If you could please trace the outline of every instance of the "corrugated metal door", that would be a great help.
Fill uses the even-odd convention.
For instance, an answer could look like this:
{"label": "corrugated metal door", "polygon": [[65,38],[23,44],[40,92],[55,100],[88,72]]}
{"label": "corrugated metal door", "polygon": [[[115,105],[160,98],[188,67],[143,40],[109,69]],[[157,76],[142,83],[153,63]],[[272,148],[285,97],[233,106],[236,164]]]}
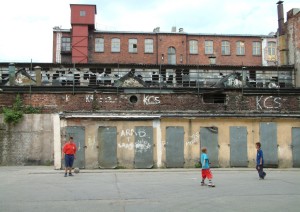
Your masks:
{"label": "corrugated metal door", "polygon": [[116,127],[99,127],[98,130],[99,153],[98,160],[99,158],[99,167],[102,168],[116,168],[117,166],[117,132]]}
{"label": "corrugated metal door", "polygon": [[[219,167],[218,154],[219,147],[218,144],[218,128],[216,127],[201,127],[200,130],[200,148],[205,147],[207,148],[210,163],[210,167]],[[200,152],[201,154],[201,149]]]}
{"label": "corrugated metal door", "polygon": [[247,129],[246,127],[238,126],[231,126],[230,129],[230,165],[233,167],[247,167],[248,165],[247,145]]}
{"label": "corrugated metal door", "polygon": [[300,128],[296,127],[293,127],[292,130],[292,151],[293,163],[293,167],[298,168],[300,167]]}
{"label": "corrugated metal door", "polygon": [[184,131],[183,127],[166,127],[166,146],[165,144],[166,150],[166,167],[169,168],[182,168],[184,164]]}
{"label": "corrugated metal door", "polygon": [[144,126],[139,126],[134,128],[136,133],[135,136],[135,168],[152,168],[153,166],[153,128],[151,127]]}
{"label": "corrugated metal door", "polygon": [[262,148],[264,156],[264,163],[266,167],[277,167],[278,165],[278,157],[277,138],[277,127],[276,123],[271,122],[267,122],[265,123],[260,123],[260,141],[262,145]]}
{"label": "corrugated metal door", "polygon": [[85,127],[79,126],[70,126],[66,127],[66,135],[68,139],[71,135],[72,136],[77,147],[76,158],[74,161],[73,167],[84,168],[85,168]]}

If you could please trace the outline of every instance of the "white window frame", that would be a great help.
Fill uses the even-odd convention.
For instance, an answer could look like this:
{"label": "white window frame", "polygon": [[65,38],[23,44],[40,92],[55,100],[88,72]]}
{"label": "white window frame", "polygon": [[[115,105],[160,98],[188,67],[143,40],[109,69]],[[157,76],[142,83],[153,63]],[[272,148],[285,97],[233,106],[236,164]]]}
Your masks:
{"label": "white window frame", "polygon": [[129,39],[128,42],[128,52],[131,53],[137,53],[137,39],[133,38],[135,39]]}
{"label": "white window frame", "polygon": [[95,38],[95,52],[104,52],[104,38]]}
{"label": "white window frame", "polygon": [[239,55],[245,55],[245,42],[241,41],[237,41],[236,44],[236,54]]}
{"label": "white window frame", "polygon": [[225,40],[221,42],[221,54],[224,55],[230,55],[230,42],[229,41],[225,41]]}
{"label": "white window frame", "polygon": [[252,46],[252,55],[256,56],[259,55],[257,56],[261,55],[261,42],[257,41],[253,41]]}
{"label": "white window frame", "polygon": [[120,39],[118,38],[112,38],[111,41],[111,52],[120,52]]}
{"label": "white window frame", "polygon": [[209,40],[210,41],[205,41],[205,54],[213,54],[213,41]]}
{"label": "white window frame", "polygon": [[143,48],[145,48],[144,52],[147,53],[153,53],[153,48],[154,50],[153,45],[153,39],[145,39],[144,44],[145,42],[145,47]]}
{"label": "white window frame", "polygon": [[190,54],[198,54],[198,41],[196,40],[190,40],[189,43],[189,48]]}

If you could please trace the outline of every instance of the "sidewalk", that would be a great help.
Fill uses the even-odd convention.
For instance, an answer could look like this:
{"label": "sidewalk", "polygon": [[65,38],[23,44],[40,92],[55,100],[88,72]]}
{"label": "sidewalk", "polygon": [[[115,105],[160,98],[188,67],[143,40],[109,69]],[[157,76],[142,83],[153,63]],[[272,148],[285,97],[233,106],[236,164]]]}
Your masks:
{"label": "sidewalk", "polygon": [[213,169],[215,188],[200,185],[201,178],[200,169],[145,169],[89,170],[84,170],[72,177],[63,177],[64,170],[55,170],[50,166],[24,166],[20,167],[0,167],[0,211],[7,212],[58,212],[62,211],[79,212],[85,211],[94,212],[149,212],[179,212],[210,211],[214,212],[239,211],[247,212],[258,211],[299,211],[300,205],[300,169],[266,169],[267,175],[266,180],[258,180],[256,169],[233,169]]}

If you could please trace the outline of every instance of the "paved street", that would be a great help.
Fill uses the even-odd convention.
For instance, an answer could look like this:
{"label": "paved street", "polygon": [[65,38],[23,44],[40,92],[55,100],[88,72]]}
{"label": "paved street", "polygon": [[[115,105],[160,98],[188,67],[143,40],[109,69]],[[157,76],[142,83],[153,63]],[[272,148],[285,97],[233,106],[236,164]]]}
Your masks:
{"label": "paved street", "polygon": [[266,180],[259,180],[255,169],[213,169],[215,188],[200,185],[200,169],[172,169],[150,170],[84,170],[72,177],[63,177],[63,171],[55,170],[51,167],[0,167],[0,212],[18,211],[27,212],[70,211],[74,212],[113,211],[117,212],[172,211],[233,211],[299,211],[300,205],[300,169],[266,169],[267,175]]}

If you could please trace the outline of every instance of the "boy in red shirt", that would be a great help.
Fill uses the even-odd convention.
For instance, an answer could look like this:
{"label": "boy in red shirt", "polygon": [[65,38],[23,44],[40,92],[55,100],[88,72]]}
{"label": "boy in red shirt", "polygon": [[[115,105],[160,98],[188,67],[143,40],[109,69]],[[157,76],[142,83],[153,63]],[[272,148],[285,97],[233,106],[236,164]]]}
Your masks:
{"label": "boy in red shirt", "polygon": [[69,176],[73,176],[72,172],[72,168],[74,160],[76,157],[76,153],[77,149],[76,145],[73,140],[73,137],[70,137],[68,142],[63,146],[63,153],[62,158],[66,159],[65,160],[65,172],[64,177],[67,177],[67,173],[69,169]]}

